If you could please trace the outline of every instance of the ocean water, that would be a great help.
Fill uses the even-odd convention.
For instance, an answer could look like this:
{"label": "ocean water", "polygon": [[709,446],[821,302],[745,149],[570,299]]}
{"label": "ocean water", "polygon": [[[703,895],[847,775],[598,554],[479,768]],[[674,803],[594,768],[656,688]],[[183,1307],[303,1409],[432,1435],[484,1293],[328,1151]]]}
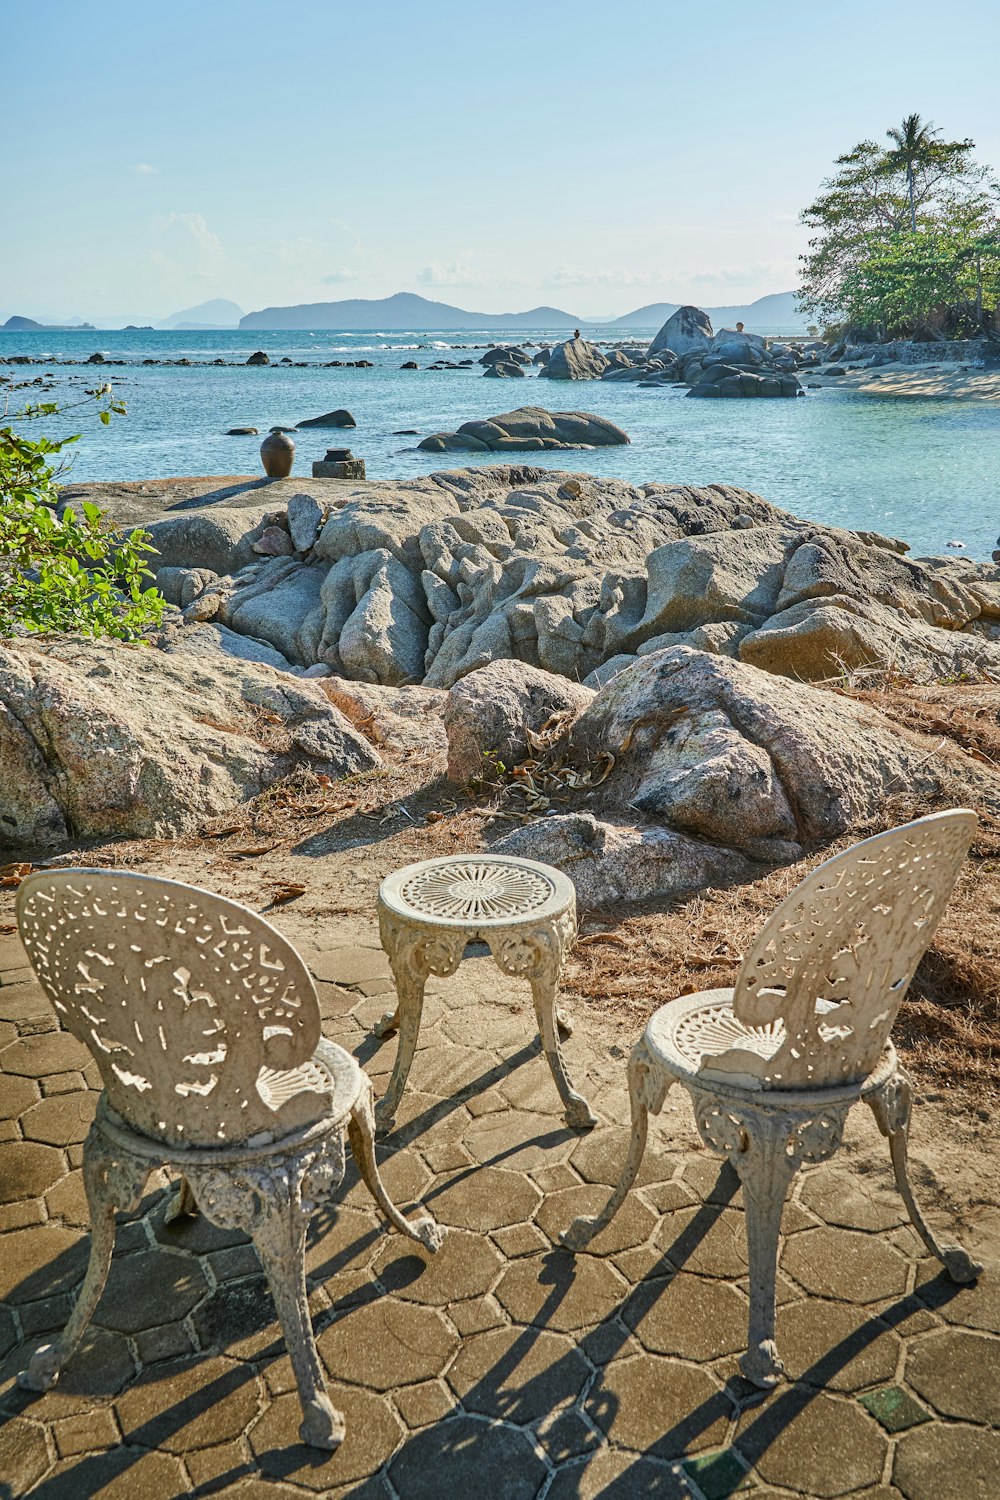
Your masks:
{"label": "ocean water", "polygon": [[[437,358],[474,358],[497,337],[484,331],[430,333],[385,329],[377,332],[0,332],[0,359],[19,354],[50,360],[83,359],[96,350],[125,365],[81,368],[56,365],[0,366],[0,374],[18,382],[53,376],[55,394],[30,384],[12,393],[11,401],[68,398],[99,381],[110,380],[129,411],[105,428],[90,414],[45,425],[47,436],[83,433],[72,452],[74,481],[260,473],[259,437],[227,437],[226,428],[250,424],[261,432],[344,406],[357,418],[356,430],[308,429],[298,434],[294,474],[308,475],[328,446],[348,445],[366,461],[369,478],[407,477],[499,458],[418,452],[419,437],[397,436],[398,429],[417,429],[421,437],[524,405],[591,411],[615,422],[630,434],[631,446],[539,457],[549,466],[642,481],[699,484],[725,482],[746,487],[802,517],[833,525],[881,531],[907,539],[916,555],[949,552],[948,542],[962,541],[968,555],[988,559],[1000,530],[1000,405],[974,401],[873,398],[827,388],[795,400],[692,402],[681,388],[641,389],[630,383],[536,381],[533,369],[525,379],[483,381],[480,366],[448,372],[424,369]],[[557,342],[564,334],[505,332],[505,343]],[[327,369],[325,360],[370,359],[372,369]],[[272,365],[247,368],[244,360],[257,348],[268,352]],[[175,360],[189,358],[191,366],[142,365],[144,359]],[[398,368],[411,358],[423,368],[413,372]],[[306,368],[277,365],[284,355]],[[215,367],[216,357],[239,363]]]}

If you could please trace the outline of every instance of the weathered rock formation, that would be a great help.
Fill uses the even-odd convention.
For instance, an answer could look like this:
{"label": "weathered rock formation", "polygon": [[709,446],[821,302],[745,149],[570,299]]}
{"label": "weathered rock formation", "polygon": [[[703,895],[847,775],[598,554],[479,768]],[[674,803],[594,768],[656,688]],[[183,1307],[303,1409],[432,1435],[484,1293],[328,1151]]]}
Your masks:
{"label": "weathered rock formation", "polygon": [[453,433],[437,433],[426,438],[417,446],[422,450],[436,452],[461,451],[548,451],[620,445],[631,441],[622,429],[606,419],[589,413],[575,412],[552,412],[539,407],[522,407],[517,410],[483,420],[465,422]]}
{"label": "weathered rock formation", "polygon": [[9,642],[0,647],[0,843],[18,848],[56,845],[70,837],[161,836],[191,830],[208,817],[229,811],[286,774],[305,767],[335,778],[380,765],[378,753],[315,684],[217,652],[165,651],[104,641],[62,638],[41,647],[29,641]]}
{"label": "weathered rock formation", "polygon": [[348,428],[354,428],[357,424],[352,414],[345,409],[338,409],[319,416],[302,420],[297,424],[298,428],[325,427]]}
{"label": "weathered rock formation", "polygon": [[902,543],[804,522],[747,491],[728,486],[643,485],[531,467],[486,465],[402,482],[298,480],[221,487],[204,494],[204,484],[73,486],[62,491],[66,500],[93,499],[119,524],[147,523],[160,553],[162,583],[190,622],[206,622],[266,643],[299,670],[322,662],[338,675],[392,687],[418,684],[444,689],[490,661],[519,660],[594,686],[625,665],[667,646],[686,645],[792,677],[827,678],[860,666],[890,666],[918,680],[1000,670],[1000,568],[965,558],[910,559]]}
{"label": "weathered rock formation", "polygon": [[649,345],[648,355],[658,355],[666,351],[677,357],[694,352],[703,353],[710,347],[713,336],[711,321],[707,313],[690,304],[680,308],[667,320]]}

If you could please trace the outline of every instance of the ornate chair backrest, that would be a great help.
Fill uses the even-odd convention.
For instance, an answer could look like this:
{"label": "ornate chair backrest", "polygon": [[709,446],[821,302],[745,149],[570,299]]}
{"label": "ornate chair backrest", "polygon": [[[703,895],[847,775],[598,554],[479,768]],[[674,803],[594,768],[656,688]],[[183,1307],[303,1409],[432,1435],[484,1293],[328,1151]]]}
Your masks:
{"label": "ornate chair backrest", "polygon": [[292,946],[263,919],[235,902],[178,882],[117,871],[74,869],[31,874],[18,889],[17,916],[23,944],[50,1000],[66,1027],[88,1046],[98,1064],[111,1106],[133,1129],[176,1146],[218,1147],[241,1144],[276,1127],[276,1117],[256,1087],[262,1068],[287,1071],[309,1060],[321,1036],[318,1000],[312,978]]}
{"label": "ornate chair backrest", "polygon": [[862,1080],[879,1062],[900,1004],[949,900],[979,822],[974,812],[960,809],[931,815],[861,842],[817,867],[785,900],[764,925],[743,962],[733,994],[733,1012],[746,1026],[783,1028],[782,1043],[764,1067],[761,1079],[764,1088],[787,1089],[830,1087]]}

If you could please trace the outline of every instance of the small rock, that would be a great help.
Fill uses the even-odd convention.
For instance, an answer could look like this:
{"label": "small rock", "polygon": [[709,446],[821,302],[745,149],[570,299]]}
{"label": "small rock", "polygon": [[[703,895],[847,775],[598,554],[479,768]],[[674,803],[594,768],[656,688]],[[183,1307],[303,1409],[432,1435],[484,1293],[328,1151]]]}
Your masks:
{"label": "small rock", "polygon": [[261,366],[270,365],[271,362],[266,352],[258,350],[251,354],[246,361],[246,366]]}
{"label": "small rock", "polygon": [[345,409],[338,409],[313,418],[304,420],[298,423],[298,428],[325,427],[350,428],[356,427],[357,423],[351,413]]}
{"label": "small rock", "polygon": [[314,545],[323,515],[323,510],[318,501],[310,494],[302,493],[293,496],[289,501],[287,509],[287,525],[294,550],[301,552],[308,551]]}
{"label": "small rock", "polygon": [[258,435],[258,428],[250,426],[244,426],[242,427],[235,427],[227,430],[226,435],[235,436],[254,436]]}
{"label": "small rock", "polygon": [[289,533],[279,526],[268,526],[252,544],[252,550],[260,555],[275,557],[292,555],[295,549]]}

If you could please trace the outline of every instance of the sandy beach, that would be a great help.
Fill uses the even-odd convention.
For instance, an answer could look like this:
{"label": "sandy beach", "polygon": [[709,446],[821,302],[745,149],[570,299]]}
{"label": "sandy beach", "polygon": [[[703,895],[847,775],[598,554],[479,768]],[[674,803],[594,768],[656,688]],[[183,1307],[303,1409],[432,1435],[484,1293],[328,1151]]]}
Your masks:
{"label": "sandy beach", "polygon": [[942,361],[916,365],[897,362],[871,369],[850,370],[843,376],[826,376],[807,371],[803,373],[803,383],[807,388],[815,386],[845,388],[874,396],[950,399],[971,399],[1000,404],[1000,366],[988,369]]}

